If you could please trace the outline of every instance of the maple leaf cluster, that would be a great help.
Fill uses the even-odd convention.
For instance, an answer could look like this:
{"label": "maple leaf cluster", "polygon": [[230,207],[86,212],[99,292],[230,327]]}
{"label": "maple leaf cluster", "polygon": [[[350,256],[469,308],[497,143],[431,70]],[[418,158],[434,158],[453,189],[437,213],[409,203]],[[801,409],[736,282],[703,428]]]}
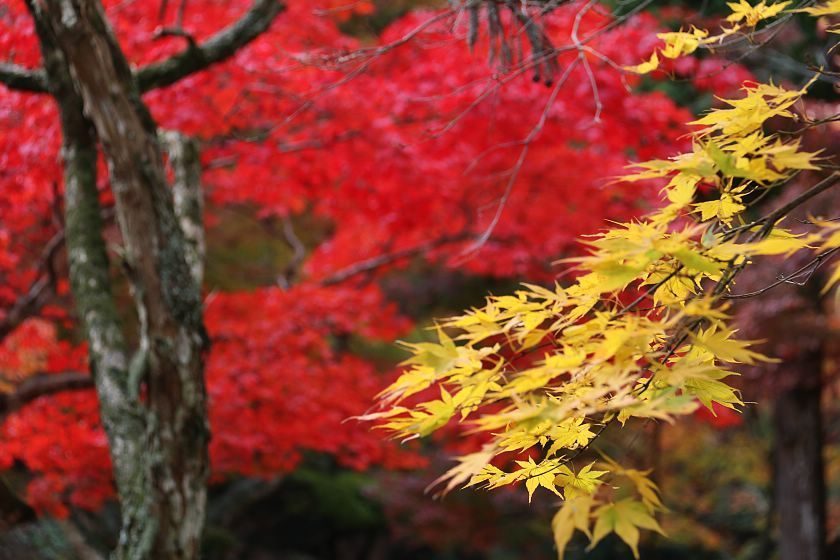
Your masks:
{"label": "maple leaf cluster", "polygon": [[[588,43],[605,57],[590,59],[592,81],[574,52],[559,55],[558,66],[570,71],[564,85],[555,89],[532,81],[527,72],[502,72],[485,61],[489,45],[480,41],[470,53],[459,27],[436,12],[413,12],[390,26],[373,44],[341,33],[338,2],[289,1],[287,9],[259,39],[227,61],[144,97],[160,126],[200,138],[210,225],[223,227],[224,215],[211,209],[230,206],[254,208],[265,222],[305,212],[330,222],[331,235],[308,255],[297,285],[209,295],[205,318],[214,344],[206,367],[213,437],[210,451],[216,480],[232,473],[268,477],[294,469],[306,451],[329,453],[350,468],[414,466],[422,460],[345,418],[364,413],[387,379],[370,360],[352,353],[346,337],[392,340],[413,326],[371,281],[410,262],[399,258],[365,276],[334,282],[335,275],[369,259],[426,245],[421,255],[431,263],[477,275],[550,279],[550,260],[573,250],[578,234],[599,230],[606,219],[626,219],[648,208],[656,185],[609,184],[630,159],[658,159],[679,151],[689,114],[661,92],[632,93],[639,79],[615,69],[648,57],[657,44],[658,22],[644,13],[600,35]],[[8,310],[47,272],[56,276],[52,305],[31,314],[51,323],[46,335],[2,340],[4,376],[84,369],[84,345],[73,344],[63,258],[53,255],[46,266],[40,250],[62,231],[58,198],[62,191],[59,124],[50,97],[0,90],[0,309]],[[27,497],[39,509],[62,515],[68,505],[94,509],[111,495],[110,462],[92,390],[44,397],[8,416],[1,429],[0,466],[23,465],[34,474]],[[132,63],[139,66],[171,55],[184,48],[185,38],[161,32],[177,19],[175,2],[161,15],[159,2],[104,1],[117,36]],[[21,0],[0,10],[0,58],[32,69],[41,63],[34,34]],[[250,2],[194,0],[183,15],[182,30],[199,43],[242,15]],[[546,32],[560,45],[572,34],[577,6],[565,6],[546,18]],[[609,17],[590,10],[579,24],[578,34],[595,33],[609,23]],[[102,204],[111,203],[104,165],[100,165]],[[32,351],[40,356],[37,369],[19,364]],[[47,364],[58,355],[73,357],[60,364]],[[474,240],[487,233],[486,241],[473,251]],[[108,231],[109,243],[119,245],[117,233]],[[36,328],[32,318],[17,329]]]}
{"label": "maple leaf cluster", "polygon": [[[671,421],[705,406],[711,415],[745,406],[738,389],[728,381],[742,365],[779,361],[755,351],[756,342],[738,338],[730,319],[731,300],[753,298],[829,260],[840,248],[840,225],[820,214],[799,223],[810,226],[803,231],[790,230],[791,214],[836,186],[838,174],[823,151],[808,147],[803,132],[834,121],[838,115],[818,120],[797,111],[809,89],[822,76],[818,73],[798,88],[747,81],[735,97],[726,99],[693,122],[690,149],[680,155],[638,163],[624,181],[668,181],[660,191],[661,205],[653,212],[586,237],[586,254],[563,261],[573,263],[574,281],[545,286],[526,284],[510,295],[489,296],[484,304],[438,323],[436,341],[405,344],[412,354],[402,375],[378,396],[380,408],[363,417],[402,438],[423,438],[455,422],[487,437],[482,449],[459,456],[458,464],[438,479],[445,492],[464,485],[493,489],[523,483],[529,498],[540,488],[563,499],[552,525],[559,559],[577,530],[590,538],[589,550],[613,532],[639,557],[640,528],[665,534],[654,516],[665,509],[649,472],[626,468],[591,445],[610,424],[624,426],[632,417]],[[694,27],[656,35],[663,43],[644,61],[626,70],[645,75],[661,69],[663,62],[689,55],[703,45],[721,46],[732,35],[755,30],[791,6],[790,2],[751,5],[745,1],[727,4],[731,10],[716,34]],[[734,289],[735,279],[759,257],[774,257],[805,263],[794,273],[749,293]],[[762,217],[751,217],[751,209],[768,192],[785,188],[785,199]],[[828,294],[840,280],[840,263],[834,263],[821,293]],[[799,10],[818,16],[838,13],[840,2]],[[499,458],[530,451],[528,459],[502,463]],[[787,123],[777,132],[767,125],[774,119]],[[736,423],[722,417],[720,426]],[[808,176],[807,188],[796,184]]]}

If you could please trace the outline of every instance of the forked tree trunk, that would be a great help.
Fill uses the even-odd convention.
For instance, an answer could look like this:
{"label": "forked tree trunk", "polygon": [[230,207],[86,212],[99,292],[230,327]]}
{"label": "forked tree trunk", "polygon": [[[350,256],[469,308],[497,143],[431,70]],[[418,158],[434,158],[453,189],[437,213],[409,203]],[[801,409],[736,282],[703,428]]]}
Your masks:
{"label": "forked tree trunk", "polygon": [[[176,173],[172,191],[167,184],[157,127],[140,97],[141,91],[169,85],[226,59],[266,31],[284,7],[278,0],[257,0],[241,18],[200,44],[192,42],[180,53],[132,72],[107,22],[100,0],[24,0],[34,21],[44,61],[44,70],[4,74],[4,85],[25,91],[50,94],[57,102],[62,127],[65,186],[65,236],[76,311],[88,341],[90,365],[99,400],[102,423],[108,437],[122,518],[119,543],[114,555],[118,559],[190,560],[198,557],[205,516],[208,432],[203,371],[207,344],[200,295],[204,250],[198,150],[194,143],[176,134],[167,135],[167,148]],[[129,278],[140,324],[139,350],[130,358],[113,295],[96,178],[98,149],[105,151],[123,245],[121,266]]]}
{"label": "forked tree trunk", "polygon": [[[98,0],[28,0],[45,56],[45,62],[62,116],[66,173],[67,237],[74,295],[91,344],[91,359],[102,408],[103,424],[109,437],[122,512],[122,526],[116,559],[187,560],[197,558],[205,516],[208,432],[203,372],[206,343],[199,287],[192,273],[199,269],[195,259],[196,235],[188,243],[181,228],[167,181],[155,123],[141,100],[132,72],[106,21]],[[124,250],[124,265],[127,269],[140,323],[140,349],[128,363],[111,296],[95,183],[96,139],[101,143],[107,160]]]}
{"label": "forked tree trunk", "polygon": [[785,374],[798,381],[795,386],[780,393],[775,401],[774,420],[776,437],[774,463],[774,493],[778,520],[779,552],[781,560],[827,560],[825,545],[826,529],[824,466],[822,453],[823,433],[821,410],[821,356],[818,351],[785,364]]}

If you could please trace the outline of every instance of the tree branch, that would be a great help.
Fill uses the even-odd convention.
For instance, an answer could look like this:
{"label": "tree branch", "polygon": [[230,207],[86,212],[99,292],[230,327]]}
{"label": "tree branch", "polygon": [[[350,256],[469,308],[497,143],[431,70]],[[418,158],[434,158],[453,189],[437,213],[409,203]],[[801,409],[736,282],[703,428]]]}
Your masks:
{"label": "tree branch", "polygon": [[469,238],[468,234],[456,234],[458,235],[445,236],[419,245],[372,257],[347,266],[327,276],[315,281],[322,286],[332,286],[343,282],[354,276],[372,271],[402,259],[420,255],[443,245],[460,242]]}
{"label": "tree branch", "polygon": [[54,374],[38,374],[28,378],[18,385],[14,392],[6,394],[0,394],[0,417],[17,410],[40,397],[67,391],[89,389],[93,388],[93,379],[89,374],[80,372],[65,372]]}
{"label": "tree branch", "polygon": [[0,341],[17,328],[22,322],[38,313],[50,297],[54,282],[53,259],[64,241],[64,233],[62,229],[52,237],[43,250],[41,259],[37,268],[44,271],[30,286],[27,292],[19,297],[8,311],[0,322]]}
{"label": "tree branch", "polygon": [[[256,0],[250,10],[239,20],[230,26],[220,31],[201,45],[190,42],[185,50],[165,60],[147,65],[136,72],[136,79],[141,92],[171,85],[192,74],[203,70],[214,64],[229,58],[264,32],[285,7],[279,0]],[[10,63],[0,63],[0,83],[13,90],[47,94],[50,90],[46,74],[43,69],[29,69]]]}
{"label": "tree branch", "polygon": [[14,304],[0,323],[0,340],[6,337],[20,325],[25,320],[36,314],[43,306],[46,299],[49,295],[50,279],[46,276],[42,276],[33,282],[29,289],[26,293],[16,300]]}
{"label": "tree branch", "polygon": [[14,90],[38,93],[47,93],[49,90],[45,71],[41,69],[34,70],[25,68],[11,63],[0,63],[0,82],[8,88]]}
{"label": "tree branch", "polygon": [[301,266],[306,257],[306,247],[297,235],[291,220],[288,216],[283,218],[283,237],[289,247],[292,251],[292,257],[282,273],[278,279],[278,284],[284,289],[288,289],[294,281],[300,271]]}
{"label": "tree branch", "polygon": [[[746,299],[761,295],[784,283],[800,285],[805,285],[825,261],[838,252],[840,248],[835,248],[817,256],[813,259],[798,269],[789,274],[780,276],[771,284],[762,288],[748,293],[723,295],[721,299]],[[803,276],[805,274],[805,278],[801,281],[796,281],[796,278]]]}
{"label": "tree branch", "polygon": [[169,86],[192,74],[203,70],[234,55],[237,51],[251,42],[266,30],[286,6],[278,0],[256,0],[251,8],[241,19],[218,33],[200,45],[189,44],[185,50],[165,60],[145,66],[135,73],[139,91],[144,92],[157,88]]}
{"label": "tree branch", "polygon": [[764,229],[768,234],[778,221],[786,216],[793,210],[805,203],[807,201],[834,186],[840,179],[840,173],[836,171],[809,189],[786,204],[753,223],[756,225],[764,223],[763,233]]}
{"label": "tree branch", "polygon": [[174,206],[174,210],[186,242],[186,260],[196,284],[200,287],[203,283],[206,248],[203,215],[204,206],[201,179],[201,171],[200,150],[197,141],[178,132],[170,131],[162,134],[163,143],[169,156],[169,162],[174,174],[174,180],[172,185]]}

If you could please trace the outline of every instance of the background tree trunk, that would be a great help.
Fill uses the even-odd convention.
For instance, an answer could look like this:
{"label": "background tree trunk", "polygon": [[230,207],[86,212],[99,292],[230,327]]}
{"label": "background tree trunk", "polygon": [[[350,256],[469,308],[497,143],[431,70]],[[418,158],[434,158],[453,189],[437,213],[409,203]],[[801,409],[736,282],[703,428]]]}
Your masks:
{"label": "background tree trunk", "polygon": [[822,450],[823,434],[821,411],[821,352],[813,352],[784,364],[788,375],[797,382],[794,386],[781,392],[776,399],[774,411],[774,425],[776,434],[774,475],[775,501],[778,515],[779,551],[781,560],[825,560],[826,521],[824,469]]}

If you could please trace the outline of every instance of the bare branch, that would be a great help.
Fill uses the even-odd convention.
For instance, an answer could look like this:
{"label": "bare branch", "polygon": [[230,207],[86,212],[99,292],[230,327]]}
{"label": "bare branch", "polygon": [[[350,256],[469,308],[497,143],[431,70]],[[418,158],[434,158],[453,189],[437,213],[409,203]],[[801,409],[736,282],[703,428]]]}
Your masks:
{"label": "bare branch", "polygon": [[293,253],[291,259],[278,279],[278,284],[285,289],[289,288],[297,275],[302,264],[306,256],[306,247],[297,235],[294,229],[294,226],[290,218],[287,216],[283,218],[283,233],[284,239]]}
{"label": "bare branch", "polygon": [[569,65],[556,83],[546,103],[539,120],[522,142],[522,148],[518,158],[511,171],[504,191],[499,201],[494,215],[489,224],[475,242],[465,249],[460,256],[463,259],[473,254],[489,240],[500,220],[517,179],[527,157],[531,145],[538,137],[542,131],[548,119],[549,113],[558,95],[571,73],[580,59],[576,59],[573,63]]}
{"label": "bare branch", "polygon": [[41,69],[34,70],[25,68],[11,63],[0,63],[0,82],[8,88],[14,90],[38,93],[47,93],[49,90],[45,71]]}
{"label": "bare branch", "polygon": [[53,374],[38,374],[28,378],[18,385],[14,392],[6,394],[0,394],[0,416],[13,412],[40,397],[51,395],[66,391],[89,389],[93,388],[93,379],[90,374],[81,372],[64,372]]}
{"label": "bare branch", "polygon": [[[763,288],[748,293],[723,295],[721,299],[745,299],[755,297],[761,295],[782,284],[792,284],[802,286],[806,284],[825,261],[838,252],[840,248],[835,248],[819,255],[798,269],[789,274],[779,276],[775,282]],[[801,281],[797,279],[805,276]]]}
{"label": "bare branch", "polygon": [[58,525],[62,530],[68,542],[74,550],[79,560],[104,560],[104,557],[88,543],[85,537],[76,525],[68,519],[57,520]]}
{"label": "bare branch", "polygon": [[6,313],[4,318],[0,322],[0,341],[17,328],[23,321],[37,314],[50,297],[55,279],[55,274],[53,270],[53,261],[56,254],[63,245],[65,237],[63,229],[52,237],[43,250],[41,259],[37,268],[44,273],[40,275],[32,283],[26,293],[20,296]]}
{"label": "bare branch", "polygon": [[169,86],[190,75],[203,70],[234,55],[237,51],[251,42],[266,30],[286,6],[278,0],[255,0],[250,10],[239,20],[216,34],[200,45],[190,43],[185,50],[165,60],[144,67],[137,71],[136,78],[140,91],[144,92],[157,88]]}
{"label": "bare branch", "polygon": [[800,206],[810,199],[833,187],[840,179],[840,172],[835,172],[830,175],[791,201],[762,218],[753,223],[756,225],[764,223],[763,231],[769,232],[775,225],[778,221],[786,216],[793,210]]}
{"label": "bare branch", "polygon": [[317,281],[318,285],[325,286],[336,285],[349,279],[354,276],[372,271],[402,259],[423,254],[435,248],[448,244],[463,241],[469,238],[468,234],[460,234],[458,235],[446,236],[411,247],[387,253],[363,260],[338,270],[334,273]]}

